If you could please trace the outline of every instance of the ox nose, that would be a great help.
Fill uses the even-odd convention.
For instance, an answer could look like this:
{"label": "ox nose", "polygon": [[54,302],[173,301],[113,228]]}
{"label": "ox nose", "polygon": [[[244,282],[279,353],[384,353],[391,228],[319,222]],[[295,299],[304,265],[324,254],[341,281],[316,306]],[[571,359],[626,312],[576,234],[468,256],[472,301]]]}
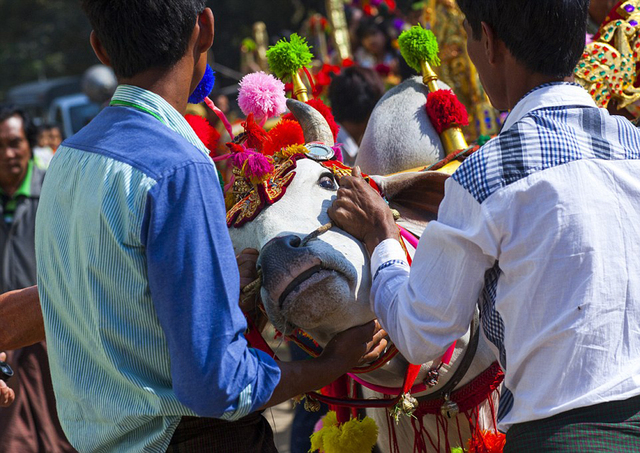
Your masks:
{"label": "ox nose", "polygon": [[304,253],[304,247],[299,247],[302,241],[300,237],[292,234],[292,235],[281,236],[272,239],[265,244],[260,252],[260,255],[257,264],[259,270],[263,265],[263,261],[268,261],[284,259]]}
{"label": "ox nose", "polygon": [[263,274],[263,281],[269,284],[272,280],[277,281],[282,275],[286,276],[295,275],[299,272],[301,268],[307,267],[308,263],[318,261],[313,255],[310,248],[306,246],[301,246],[302,241],[300,237],[296,235],[285,235],[270,240],[261,250],[257,264],[257,268],[262,270]]}

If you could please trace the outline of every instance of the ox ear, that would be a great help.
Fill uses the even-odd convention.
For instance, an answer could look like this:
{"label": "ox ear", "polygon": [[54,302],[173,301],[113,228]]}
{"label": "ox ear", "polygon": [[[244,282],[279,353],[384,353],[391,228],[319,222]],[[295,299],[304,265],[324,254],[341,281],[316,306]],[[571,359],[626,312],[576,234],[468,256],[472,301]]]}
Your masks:
{"label": "ox ear", "polygon": [[442,172],[433,171],[403,173],[387,176],[372,176],[389,202],[391,208],[398,210],[403,219],[421,224],[425,224],[437,218],[439,205],[444,197],[444,184],[450,175]]}

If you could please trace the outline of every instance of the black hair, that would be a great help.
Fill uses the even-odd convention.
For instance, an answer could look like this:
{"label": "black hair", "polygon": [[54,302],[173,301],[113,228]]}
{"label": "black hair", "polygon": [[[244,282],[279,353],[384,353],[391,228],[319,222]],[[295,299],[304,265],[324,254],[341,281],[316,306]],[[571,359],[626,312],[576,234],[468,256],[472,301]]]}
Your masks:
{"label": "black hair", "polygon": [[334,78],[330,85],[329,92],[329,96],[333,114],[337,122],[350,121],[357,123],[366,122],[379,99],[384,95],[384,85],[380,77],[377,72],[371,69],[355,66],[344,68],[342,73]]}
{"label": "black hair", "polygon": [[457,0],[458,5],[465,15],[472,32],[473,39],[477,40],[481,38],[483,21],[491,26],[497,38],[501,40],[517,61],[531,71],[553,77],[563,78],[571,75],[584,50],[588,14],[589,0]]}
{"label": "black hair", "polygon": [[98,38],[109,57],[116,76],[120,78],[128,78],[152,68],[168,68],[175,64],[184,56],[198,16],[205,8],[205,0],[82,0],[82,6]]}
{"label": "black hair", "polygon": [[21,109],[11,105],[0,105],[0,123],[1,123],[12,117],[17,116],[21,118],[23,123],[23,131],[32,151],[37,144],[37,137],[38,133],[37,128],[27,113]]}

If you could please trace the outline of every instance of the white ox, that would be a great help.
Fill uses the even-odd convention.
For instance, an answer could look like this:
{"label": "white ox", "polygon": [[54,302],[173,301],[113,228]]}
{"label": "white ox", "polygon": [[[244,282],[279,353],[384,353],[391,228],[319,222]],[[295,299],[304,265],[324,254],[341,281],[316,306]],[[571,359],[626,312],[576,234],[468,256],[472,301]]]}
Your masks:
{"label": "white ox", "polygon": [[[336,333],[376,318],[369,305],[371,277],[368,255],[361,242],[336,227],[300,247],[301,239],[330,220],[326,212],[334,199],[338,186],[331,171],[312,159],[302,159],[297,162],[296,175],[282,199],[264,210],[252,221],[239,228],[231,228],[230,233],[236,252],[248,247],[261,250],[259,264],[263,274],[261,296],[270,320],[281,332],[287,333],[300,327],[323,347]],[[442,198],[445,174],[426,172],[374,178],[391,203],[397,200],[396,206],[409,221],[406,225],[420,232],[437,211],[437,207]],[[288,103],[303,125],[307,142],[319,141],[332,144],[330,130],[320,115],[300,103]],[[381,368],[361,377],[368,382],[387,387],[401,387],[408,362],[398,355]],[[490,367],[494,360],[482,335],[479,345],[467,372],[461,377],[457,388],[464,386]],[[436,392],[445,386],[460,364],[470,338],[469,332],[457,342],[451,364],[441,367],[439,384],[427,391],[413,396],[419,397]],[[449,420],[446,436],[455,448],[471,436],[467,419],[461,413],[456,420]],[[400,453],[414,451],[414,432],[410,418],[403,416],[395,429]],[[385,452],[389,447],[389,419],[385,409],[371,409],[366,412],[377,421],[379,429],[378,446]],[[434,417],[426,416],[424,420],[423,445],[431,446],[427,437],[436,443],[438,428]],[[480,426],[485,429],[493,429],[496,420],[486,401],[480,408]],[[425,381],[428,371],[439,364],[439,360],[423,364],[417,382]],[[449,453],[442,440],[435,450]],[[366,389],[365,397],[383,396]]]}

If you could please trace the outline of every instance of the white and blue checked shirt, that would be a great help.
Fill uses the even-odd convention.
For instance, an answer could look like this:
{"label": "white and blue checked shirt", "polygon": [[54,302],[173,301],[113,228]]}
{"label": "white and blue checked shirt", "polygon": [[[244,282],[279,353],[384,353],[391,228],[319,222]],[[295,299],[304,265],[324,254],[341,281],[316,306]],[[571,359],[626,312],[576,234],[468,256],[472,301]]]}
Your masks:
{"label": "white and blue checked shirt", "polygon": [[640,393],[640,131],[625,119],[597,108],[585,90],[574,84],[559,83],[540,86],[525,96],[511,112],[500,134],[465,161],[447,183],[437,222],[430,222],[421,239],[410,270],[398,241],[389,239],[378,245],[370,261],[374,277],[371,305],[400,351],[413,363],[423,363],[439,356],[451,343],[466,332],[476,305],[480,306],[483,331],[505,371],[505,387],[499,409],[500,428],[505,431],[513,424],[546,418],[565,411],[609,401],[628,399]]}

